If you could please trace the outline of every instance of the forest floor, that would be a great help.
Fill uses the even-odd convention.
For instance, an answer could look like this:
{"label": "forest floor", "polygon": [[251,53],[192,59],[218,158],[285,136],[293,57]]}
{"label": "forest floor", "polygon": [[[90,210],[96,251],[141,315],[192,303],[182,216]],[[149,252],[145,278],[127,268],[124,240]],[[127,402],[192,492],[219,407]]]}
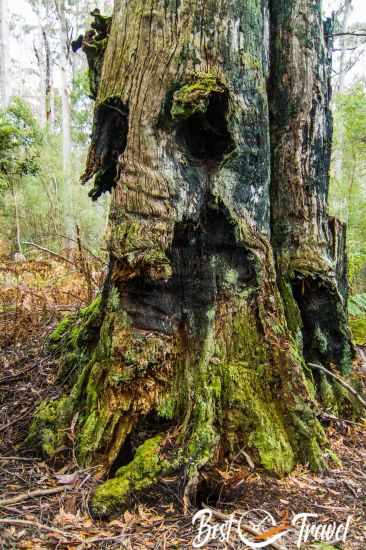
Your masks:
{"label": "forest floor", "polygon": [[[79,291],[75,292],[75,279],[72,286],[74,298],[64,298],[67,293],[66,274],[60,269],[58,280],[63,279],[52,295],[60,293],[50,306],[39,308],[20,297],[29,295],[23,276],[18,280],[17,309],[3,307],[0,311],[0,471],[0,549],[130,549],[190,549],[198,532],[198,525],[192,526],[192,516],[207,504],[214,510],[211,526],[221,524],[234,512],[237,518],[243,517],[243,526],[258,526],[264,515],[263,510],[270,513],[280,525],[295,514],[306,513],[319,514],[312,521],[322,524],[335,522],[345,524],[352,515],[347,541],[334,546],[344,550],[366,550],[366,425],[333,418],[327,420],[327,430],[332,451],[339,457],[340,463],[322,474],[313,474],[305,467],[299,467],[287,478],[280,480],[272,478],[259,469],[254,469],[248,456],[246,465],[232,465],[225,470],[215,470],[216,485],[212,493],[208,487],[198,497],[197,505],[184,514],[181,500],[175,488],[177,480],[171,477],[164,480],[160,486],[151,490],[148,499],[134,504],[133,508],[106,522],[95,521],[89,513],[88,500],[95,486],[92,469],[80,469],[73,452],[63,456],[63,461],[44,460],[22,445],[37,404],[46,397],[57,396],[60,390],[55,383],[57,364],[44,345],[47,334],[51,331],[61,310],[71,310],[87,300],[87,286],[81,278]],[[203,548],[227,549],[248,548],[239,538],[238,528],[232,528],[226,541],[216,539],[204,544]],[[291,550],[297,548],[297,533],[291,531],[270,548]],[[299,547],[326,550],[330,547],[306,543]],[[357,367],[362,379],[366,379],[366,369],[359,360]],[[37,305],[43,290],[34,294]]]}

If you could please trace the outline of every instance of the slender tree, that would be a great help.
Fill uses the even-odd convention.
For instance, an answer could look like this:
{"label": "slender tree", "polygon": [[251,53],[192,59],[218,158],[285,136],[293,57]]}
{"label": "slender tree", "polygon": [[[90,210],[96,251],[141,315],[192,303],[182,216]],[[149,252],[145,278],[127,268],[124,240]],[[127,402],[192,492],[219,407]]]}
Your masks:
{"label": "slender tree", "polygon": [[49,127],[51,120],[51,98],[52,82],[51,59],[50,45],[46,31],[43,27],[41,30],[45,56],[45,109],[45,113],[46,123]]}
{"label": "slender tree", "polygon": [[349,20],[351,15],[352,9],[352,0],[344,0],[342,8],[342,13],[340,17],[340,26],[339,31],[340,35],[339,44],[339,63],[338,72],[336,80],[335,90],[338,92],[343,92],[345,87],[345,79],[347,72],[346,64],[347,56],[348,38],[347,33],[349,30]]}
{"label": "slender tree", "polygon": [[[343,93],[345,86],[345,81],[347,73],[346,60],[347,62],[347,49],[349,38],[346,34],[348,30],[349,21],[352,10],[352,0],[344,0],[342,7],[342,13],[340,23],[340,33],[341,35],[339,41],[339,56],[338,73],[335,84],[335,91],[339,93]],[[336,156],[334,164],[335,174],[337,180],[340,180],[342,176],[343,155],[342,150],[342,146],[344,142],[344,129],[340,127],[339,134],[339,138],[341,146],[336,152]]]}
{"label": "slender tree", "polygon": [[70,72],[71,68],[70,63],[69,37],[66,13],[66,6],[64,0],[55,0],[56,11],[59,25],[59,48],[60,89],[62,114],[63,172],[63,204],[65,233],[67,238],[64,245],[68,248],[72,247],[75,235],[75,228],[72,213],[73,195],[72,190],[71,167],[71,124],[70,93],[69,89],[70,81]]}
{"label": "slender tree", "polygon": [[7,39],[8,35],[7,26],[7,0],[0,0],[0,107],[2,108],[6,107],[7,103],[8,95],[7,84],[8,86],[7,77],[6,59],[7,45]]}
{"label": "slender tree", "polygon": [[317,363],[346,376],[351,372],[353,351],[347,324],[347,287],[344,226],[327,215],[328,176],[332,125],[329,107],[331,61],[318,0],[257,0],[167,1],[118,0],[111,21],[95,10],[92,30],[85,34],[82,45],[88,56],[95,97],[94,127],[84,180],[94,177],[93,200],[106,190],[113,193],[109,227],[110,264],[105,284],[100,296],[77,317],[65,318],[50,338],[51,345],[62,354],[65,394],[59,400],[42,403],[32,425],[30,439],[52,455],[65,443],[66,427],[73,424],[78,459],[82,465],[99,465],[99,476],[117,470],[115,477],[98,486],[91,505],[95,514],[108,514],[129,502],[129,498],[170,472],[178,472],[188,500],[196,491],[202,469],[231,460],[243,450],[257,463],[277,475],[289,473],[298,462],[307,463],[315,470],[324,468],[326,436],[317,417],[322,400],[334,409],[349,406],[348,396],[321,371],[311,369]]}

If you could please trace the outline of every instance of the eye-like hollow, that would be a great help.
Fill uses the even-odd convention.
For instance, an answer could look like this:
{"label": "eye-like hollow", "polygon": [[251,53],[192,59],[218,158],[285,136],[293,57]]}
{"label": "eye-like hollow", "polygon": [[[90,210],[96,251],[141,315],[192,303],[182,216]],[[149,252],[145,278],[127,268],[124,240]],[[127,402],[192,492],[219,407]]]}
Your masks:
{"label": "eye-like hollow", "polygon": [[229,93],[226,87],[215,76],[207,75],[185,86],[174,93],[171,111],[172,120],[177,123],[177,139],[183,146],[192,158],[202,161],[213,161],[218,162],[235,147],[228,128]]}

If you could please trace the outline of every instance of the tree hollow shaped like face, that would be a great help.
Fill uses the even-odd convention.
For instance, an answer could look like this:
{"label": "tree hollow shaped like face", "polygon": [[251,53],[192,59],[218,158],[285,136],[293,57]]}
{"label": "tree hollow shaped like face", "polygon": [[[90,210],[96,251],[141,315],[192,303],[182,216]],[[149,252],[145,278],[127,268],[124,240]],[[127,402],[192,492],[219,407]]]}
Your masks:
{"label": "tree hollow shaped like face", "polygon": [[222,161],[224,155],[228,153],[234,149],[234,144],[227,127],[228,105],[228,92],[224,93],[213,93],[209,96],[207,107],[203,113],[199,113],[189,116],[177,124],[177,143],[181,142],[183,146],[189,153],[192,158],[201,160],[203,162],[208,161],[214,161],[218,162]]}
{"label": "tree hollow shaped like face", "polygon": [[305,360],[316,360],[345,374],[351,371],[353,350],[347,325],[345,233],[342,224],[326,217],[331,130],[329,77],[331,68],[318,1],[302,0],[271,1],[253,0],[154,2],[148,9],[142,0],[120,0],[115,6],[96,98],[94,128],[84,181],[96,174],[93,197],[113,187],[109,226],[109,272],[100,297],[77,317],[64,320],[51,337],[52,348],[61,353],[65,373],[74,380],[60,400],[42,404],[33,422],[30,438],[51,455],[64,443],[65,428],[77,414],[76,449],[81,465],[100,464],[100,474],[114,475],[99,486],[91,502],[94,513],[105,516],[129,504],[135,493],[146,490],[168,472],[186,481],[185,494],[191,496],[199,483],[200,469],[230,461],[243,450],[259,465],[278,476],[288,474],[298,462],[307,463],[315,470],[326,466],[322,450],[327,440],[316,415],[323,399],[339,411],[354,404],[328,380],[313,376]]}

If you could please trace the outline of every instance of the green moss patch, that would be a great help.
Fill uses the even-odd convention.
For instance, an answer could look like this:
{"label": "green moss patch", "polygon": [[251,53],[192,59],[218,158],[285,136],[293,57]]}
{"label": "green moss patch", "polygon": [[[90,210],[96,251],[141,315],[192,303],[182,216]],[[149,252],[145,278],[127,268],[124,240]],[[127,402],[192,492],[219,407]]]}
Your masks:
{"label": "green moss patch", "polygon": [[42,402],[36,411],[29,432],[26,443],[41,449],[44,455],[50,457],[55,455],[63,443],[66,428],[71,421],[73,410],[73,404],[71,399],[65,396],[57,400],[51,400]]}
{"label": "green moss patch", "polygon": [[127,465],[120,468],[117,472],[114,478],[105,482],[98,487],[92,501],[92,509],[94,514],[102,516],[107,516],[121,508],[123,505],[127,503],[132,493],[145,489],[154,484],[162,473],[168,471],[171,467],[168,461],[162,458],[159,453],[163,437],[161,434],[145,441],[137,450],[134,459]]}
{"label": "green moss patch", "polygon": [[209,73],[199,76],[194,82],[187,84],[174,93],[171,114],[173,120],[182,120],[190,117],[196,114],[205,114],[208,108],[211,94],[223,94],[228,93],[226,89],[216,76]]}
{"label": "green moss patch", "polygon": [[99,332],[103,317],[101,309],[101,298],[99,295],[90,305],[80,310],[77,314],[70,315],[61,320],[48,338],[48,348],[60,358],[60,365],[59,378],[64,379],[71,373],[78,374],[83,366],[90,358],[92,349],[96,345],[99,336]]}
{"label": "green moss patch", "polygon": [[289,473],[295,467],[295,455],[290,442],[279,406],[275,402],[265,382],[265,371],[268,366],[263,365],[256,369],[249,365],[237,362],[223,366],[224,386],[224,391],[229,401],[223,405],[226,411],[226,431],[229,438],[229,444],[232,450],[245,446],[250,454],[254,452],[262,466],[269,471],[279,476]]}

